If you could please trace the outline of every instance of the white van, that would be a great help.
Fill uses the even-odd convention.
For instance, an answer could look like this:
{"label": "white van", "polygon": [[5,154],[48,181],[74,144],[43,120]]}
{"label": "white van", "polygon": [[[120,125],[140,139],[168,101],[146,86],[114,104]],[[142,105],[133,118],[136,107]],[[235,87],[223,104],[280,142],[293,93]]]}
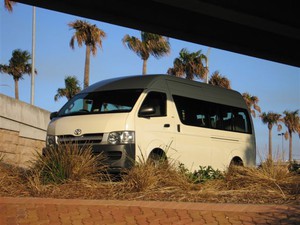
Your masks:
{"label": "white van", "polygon": [[107,157],[110,172],[119,171],[124,168],[130,168],[135,160],[141,157],[155,159],[163,157],[167,157],[185,165],[191,171],[199,169],[199,166],[211,166],[215,169],[224,170],[232,163],[254,167],[256,159],[256,147],[254,130],[251,118],[244,100],[238,92],[198,82],[167,75],[141,75],[137,76],[121,77],[101,81],[90,86],[72,98],[57,112],[51,113],[51,121],[48,126],[46,143],[48,147],[61,143],[76,142],[80,144],[91,143],[95,154],[102,153]]}

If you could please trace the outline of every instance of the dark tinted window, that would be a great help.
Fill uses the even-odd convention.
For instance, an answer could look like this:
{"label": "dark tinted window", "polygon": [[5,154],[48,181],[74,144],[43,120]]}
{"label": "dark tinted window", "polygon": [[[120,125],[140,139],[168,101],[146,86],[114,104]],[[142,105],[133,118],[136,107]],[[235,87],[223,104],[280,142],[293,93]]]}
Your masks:
{"label": "dark tinted window", "polygon": [[146,97],[142,104],[141,109],[149,108],[149,107],[153,108],[153,112],[152,114],[148,114],[148,116],[153,117],[166,116],[166,95],[165,93],[157,92],[149,92]]}
{"label": "dark tinted window", "polygon": [[252,133],[249,115],[247,110],[220,104],[190,98],[174,95],[173,97],[177,110],[180,119],[182,123],[186,125],[203,127],[215,129],[247,133]]}

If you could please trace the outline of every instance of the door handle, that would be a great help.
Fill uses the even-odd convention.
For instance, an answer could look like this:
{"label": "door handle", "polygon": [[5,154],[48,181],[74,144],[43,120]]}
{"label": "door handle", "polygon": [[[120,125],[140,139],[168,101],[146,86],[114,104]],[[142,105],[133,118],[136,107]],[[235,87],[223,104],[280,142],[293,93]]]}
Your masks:
{"label": "door handle", "polygon": [[170,124],[164,124],[165,129],[166,128],[169,128],[170,126]]}

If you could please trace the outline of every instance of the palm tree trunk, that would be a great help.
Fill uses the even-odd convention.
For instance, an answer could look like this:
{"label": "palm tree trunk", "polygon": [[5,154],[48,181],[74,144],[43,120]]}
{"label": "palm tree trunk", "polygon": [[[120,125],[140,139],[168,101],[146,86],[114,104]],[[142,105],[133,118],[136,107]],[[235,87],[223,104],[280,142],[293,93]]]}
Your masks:
{"label": "palm tree trunk", "polygon": [[272,129],[269,129],[269,152],[268,159],[271,160],[272,160]]}
{"label": "palm tree trunk", "polygon": [[85,66],[84,71],[84,88],[87,88],[89,85],[89,77],[90,67],[89,69],[90,63],[90,46],[87,45],[86,48]]}
{"label": "palm tree trunk", "polygon": [[142,74],[145,75],[146,75],[147,71],[147,60],[143,60],[143,69]]}
{"label": "palm tree trunk", "polygon": [[291,163],[293,159],[292,158],[292,132],[289,131],[289,160]]}
{"label": "palm tree trunk", "polygon": [[15,85],[15,99],[19,100],[19,90],[18,79],[14,79]]}

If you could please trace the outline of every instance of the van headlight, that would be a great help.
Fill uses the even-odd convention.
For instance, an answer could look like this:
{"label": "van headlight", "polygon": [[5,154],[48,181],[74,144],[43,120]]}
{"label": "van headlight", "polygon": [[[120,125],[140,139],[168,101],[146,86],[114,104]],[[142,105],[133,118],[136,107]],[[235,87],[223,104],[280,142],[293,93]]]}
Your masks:
{"label": "van headlight", "polygon": [[114,132],[110,132],[107,139],[108,143],[113,144],[131,144],[135,142],[135,140],[134,131],[116,131]]}
{"label": "van headlight", "polygon": [[50,146],[48,147],[52,146],[55,146],[57,142],[56,140],[56,136],[52,135],[47,135],[46,138],[46,146]]}

